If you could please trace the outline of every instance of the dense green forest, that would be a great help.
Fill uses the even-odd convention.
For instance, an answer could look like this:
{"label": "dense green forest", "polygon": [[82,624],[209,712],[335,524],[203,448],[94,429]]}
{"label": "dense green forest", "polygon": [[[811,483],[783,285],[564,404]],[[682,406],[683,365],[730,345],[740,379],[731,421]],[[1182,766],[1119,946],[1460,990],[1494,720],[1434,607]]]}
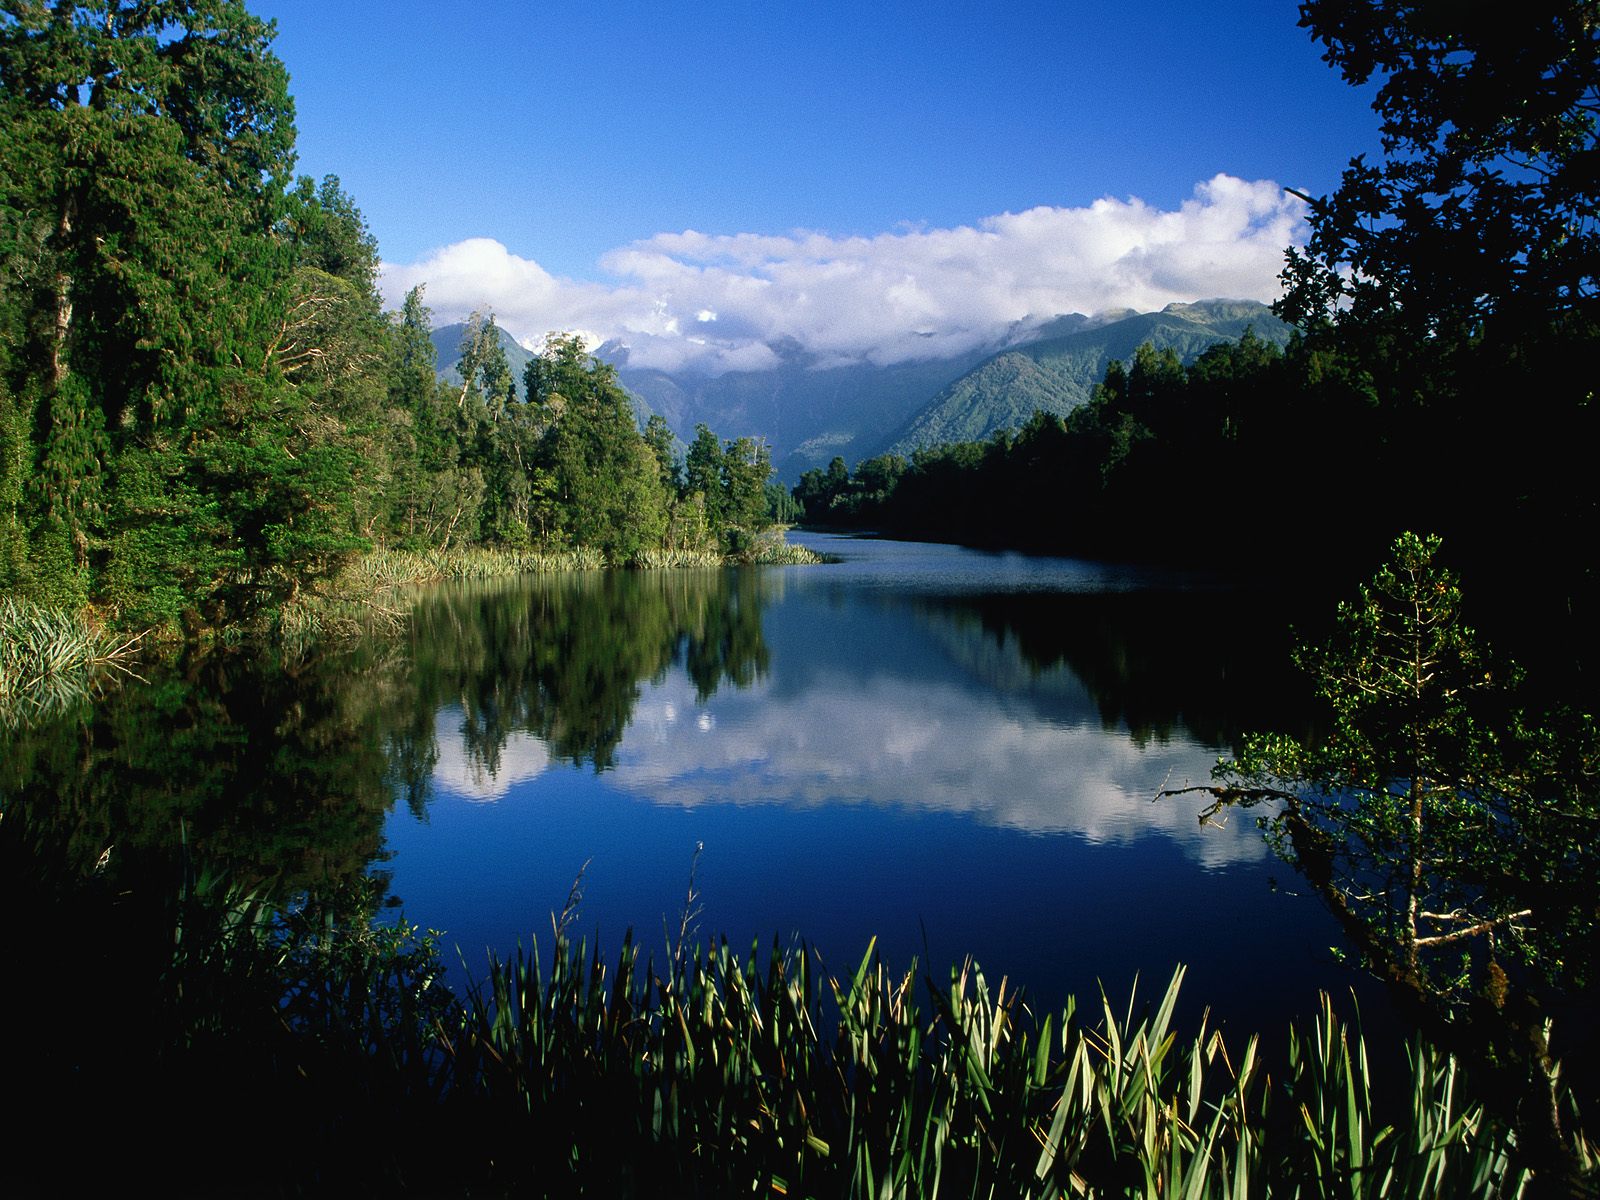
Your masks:
{"label": "dense green forest", "polygon": [[463,340],[461,381],[438,383],[427,308],[414,291],[397,315],[380,311],[377,244],[338,178],[296,178],[294,113],[285,66],[271,53],[273,26],[233,2],[207,5],[15,5],[0,16],[0,591],[65,608],[93,604],[122,624],[203,631],[270,616],[365,548],[584,547],[624,564],[653,549],[705,555],[749,553],[767,527],[768,451],[750,438],[723,443],[703,429],[680,467],[664,424],[641,431],[615,377],[573,338],[555,335],[525,371],[520,400],[490,315],[474,317]]}
{"label": "dense green forest", "polygon": [[1310,243],[1288,254],[1277,313],[1299,330],[1283,352],[1255,336],[1211,348],[1188,366],[1148,346],[1109,368],[1088,402],[1063,417],[1043,414],[991,438],[808,471],[793,491],[809,523],[980,545],[1365,577],[1403,529],[1434,531],[1477,595],[1561,643],[1551,654],[1596,665],[1597,576],[1592,548],[1600,536],[1600,485],[1589,461],[1600,430],[1591,363],[1599,346],[1600,187],[1596,182],[1597,25],[1591,5],[1564,5],[1494,35],[1483,13],[1429,4],[1329,3],[1302,6],[1303,21],[1351,83],[1373,82],[1386,152],[1380,161],[1353,160],[1333,196],[1309,198]]}
{"label": "dense green forest", "polygon": [[793,492],[808,524],[983,546],[1352,577],[1368,572],[1400,531],[1435,530],[1483,603],[1502,611],[1508,635],[1521,625],[1556,640],[1548,655],[1595,665],[1596,574],[1590,547],[1600,535],[1595,474],[1584,465],[1597,433],[1591,381],[1570,367],[1600,350],[1593,315],[1586,310],[1553,315],[1544,323],[1484,319],[1470,330],[1407,338],[1395,312],[1359,319],[1340,310],[1278,348],[1252,336],[1212,347],[1185,368],[1174,354],[1142,346],[1129,363],[1113,363],[1087,403],[1063,417],[1037,412],[1023,427],[991,438],[864,460],[850,470],[842,459],[803,475]]}

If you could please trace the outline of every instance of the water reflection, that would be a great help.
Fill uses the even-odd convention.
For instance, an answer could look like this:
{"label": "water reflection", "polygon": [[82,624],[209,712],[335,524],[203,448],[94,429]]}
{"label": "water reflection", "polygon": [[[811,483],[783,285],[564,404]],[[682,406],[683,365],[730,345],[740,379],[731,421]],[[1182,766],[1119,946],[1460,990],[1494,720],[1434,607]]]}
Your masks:
{"label": "water reflection", "polygon": [[240,653],[212,653],[151,674],[149,682],[127,684],[102,701],[12,735],[0,749],[0,799],[10,833],[25,825],[37,869],[58,876],[109,872],[114,877],[159,879],[163,888],[175,887],[185,857],[251,888],[282,894],[360,876],[381,854],[383,824],[392,802],[384,735],[406,716],[406,661],[396,647],[369,646],[285,659]]}
{"label": "water reflection", "polygon": [[1236,594],[1181,590],[1125,570],[978,555],[949,547],[853,546],[856,562],[799,570],[580,573],[440,589],[419,605],[407,639],[282,658],[233,653],[197,658],[62,719],[12,736],[0,764],[0,798],[29,800],[80,864],[93,865],[110,845],[124,858],[183,843],[242,880],[290,888],[356,875],[381,857],[385,812],[396,799],[421,818],[442,798],[495,803],[520,794],[562,769],[605,775],[609,789],[669,807],[863,805],[967,817],[1003,829],[1121,843],[1159,832],[1207,867],[1262,856],[1254,830],[1202,830],[1185,806],[1150,801],[1161,787],[1199,780],[1239,730],[1281,720],[1294,685],[1284,678],[1282,640]]}
{"label": "water reflection", "polygon": [[1195,999],[1252,1027],[1304,1006],[1329,979],[1325,917],[1298,898],[1270,891],[1274,863],[1251,822],[1201,828],[1197,805],[1153,800],[1161,787],[1202,780],[1238,730],[1284,723],[1296,712],[1279,621],[1242,595],[1176,578],[887,542],[845,546],[858,559],[835,567],[542,579],[438,593],[418,619],[414,648],[414,717],[393,749],[405,762],[434,764],[413,797],[426,821],[397,813],[384,830],[395,886],[411,918],[444,930],[472,970],[486,945],[506,951],[549,918],[586,862],[582,929],[613,945],[627,927],[652,946],[664,923],[675,928],[693,848],[701,842],[702,929],[740,945],[803,934],[841,969],[874,937],[891,962],[945,964],[971,953],[993,971],[1023,981],[1048,1004],[1191,964]]}
{"label": "water reflection", "polygon": [[[647,935],[681,900],[690,854],[703,840],[704,929],[742,939],[803,933],[844,961],[875,936],[891,961],[955,961],[968,952],[1055,997],[1192,961],[1197,995],[1219,1005],[1235,980],[1272,974],[1281,993],[1306,1000],[1317,963],[1285,966],[1329,938],[1305,933],[1305,910],[1266,904],[1268,859],[1253,827],[1200,828],[1192,805],[1152,802],[1160,787],[1201,779],[1237,731],[1288,719],[1281,634],[1240,596],[1127,571],[881,543],[847,548],[857,559],[835,567],[734,571],[572,574],[440,589],[423,600],[404,639],[324,649],[290,660],[236,653],[197,658],[0,747],[0,845],[18,895],[53,895],[28,873],[47,861],[122,896],[141,881],[161,895],[192,861],[269,892],[327,888],[376,874],[416,922],[442,930],[473,964],[488,944],[506,951],[561,903],[576,869],[592,858],[583,914],[611,945],[629,925]],[[1235,997],[1246,1008],[1269,1003],[1255,983]]]}
{"label": "water reflection", "polygon": [[[725,683],[746,687],[761,677],[769,663],[761,626],[761,576],[751,572],[686,571],[678,572],[581,572],[442,589],[416,609],[411,636],[418,717],[452,707],[459,711],[462,752],[490,780],[500,776],[500,757],[513,733],[537,738],[553,759],[603,770],[611,766],[645,681],[661,678],[674,665],[686,673],[699,699],[707,698]],[[429,737],[431,719],[411,728],[413,737]]]}
{"label": "water reflection", "polygon": [[879,576],[830,571],[700,572],[563,576],[442,591],[419,611],[413,636],[419,717],[409,734],[431,747],[397,746],[400,761],[434,763],[429,782],[439,794],[475,801],[502,800],[562,762],[610,774],[609,786],[650,802],[679,806],[867,804],[970,817],[1008,830],[1127,842],[1153,832],[1175,839],[1205,867],[1265,857],[1255,829],[1200,827],[1190,807],[1152,801],[1160,788],[1201,781],[1239,729],[1284,714],[1279,645],[1239,626],[1256,619],[1237,596],[1219,591],[1129,590],[1140,577],[1120,568],[1101,580],[1114,594],[1092,591],[1088,566],[1068,563],[1073,592],[1044,593],[1037,560],[1025,560],[1021,590],[1004,592],[1010,561],[932,546],[917,551],[939,565],[910,572],[912,586],[886,590]]}
{"label": "water reflection", "polygon": [[934,687],[883,677],[867,680],[843,675],[817,681],[796,696],[772,690],[716,703],[693,724],[671,718],[687,698],[669,683],[652,687],[640,704],[649,739],[623,748],[614,783],[640,798],[689,807],[715,803],[803,805],[861,803],[964,816],[1025,833],[1075,833],[1092,842],[1127,841],[1157,831],[1182,840],[1206,866],[1262,857],[1264,848],[1255,830],[1201,828],[1189,808],[1152,799],[1165,784],[1205,780],[1216,753],[1185,738],[1141,747],[1125,736],[1108,736],[1100,727],[1038,721],[955,683]]}

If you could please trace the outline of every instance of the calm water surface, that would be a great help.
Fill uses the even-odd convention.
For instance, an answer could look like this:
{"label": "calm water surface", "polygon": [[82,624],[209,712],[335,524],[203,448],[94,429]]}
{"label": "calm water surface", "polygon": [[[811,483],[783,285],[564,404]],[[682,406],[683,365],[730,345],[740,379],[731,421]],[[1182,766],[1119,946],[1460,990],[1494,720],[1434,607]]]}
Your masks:
{"label": "calm water surface", "polygon": [[1332,960],[1333,924],[1272,857],[1248,818],[1202,827],[1198,799],[1154,799],[1161,788],[1201,782],[1244,729],[1300,727],[1305,692],[1288,667],[1288,635],[1271,601],[1193,577],[929,545],[806,537],[842,560],[828,566],[725,571],[584,573],[442,588],[425,597],[406,636],[276,658],[213,654],[122,688],[103,703],[5,741],[0,796],[26,805],[35,827],[87,869],[108,853],[114,870],[171,872],[178,848],[244,881],[285,891],[374,876],[410,921],[440,931],[458,984],[549,925],[582,871],[576,929],[614,952],[626,928],[654,950],[679,923],[693,865],[695,930],[745,946],[804,939],[833,972],[851,970],[874,937],[891,968],[932,965],[938,978],[967,954],[1051,1008],[1067,997],[1161,988],[1177,963],[1187,963],[1190,1014],[1206,1006],[1234,1029],[1270,1029],[1313,1008],[1318,987],[1345,994],[1355,980]]}
{"label": "calm water surface", "polygon": [[[1250,1028],[1313,1006],[1316,988],[1349,988],[1328,950],[1338,935],[1312,900],[1297,895],[1248,818],[1201,827],[1198,801],[1154,799],[1161,788],[1201,782],[1239,730],[1292,720],[1300,688],[1285,672],[1287,639],[1268,608],[1193,577],[929,545],[812,536],[804,540],[841,558],[831,566],[671,576],[609,576],[443,594],[419,625],[419,637],[462,607],[516,611],[487,623],[508,633],[527,607],[562,626],[555,653],[589,661],[588,638],[626,637],[649,649],[611,679],[591,663],[574,682],[562,665],[499,696],[442,694],[433,716],[434,757],[419,800],[396,807],[382,831],[393,888],[412,920],[444,931],[472,971],[487,945],[504,952],[531,930],[543,930],[583,869],[579,929],[613,947],[627,928],[656,948],[678,924],[698,845],[696,926],[741,946],[804,937],[836,972],[851,968],[874,936],[891,965],[936,964],[939,975],[966,954],[1053,1006],[1069,993],[1125,995],[1136,975],[1158,987],[1184,961],[1190,999]],[[562,713],[563,697],[593,701],[589,687],[618,693],[601,712]]]}

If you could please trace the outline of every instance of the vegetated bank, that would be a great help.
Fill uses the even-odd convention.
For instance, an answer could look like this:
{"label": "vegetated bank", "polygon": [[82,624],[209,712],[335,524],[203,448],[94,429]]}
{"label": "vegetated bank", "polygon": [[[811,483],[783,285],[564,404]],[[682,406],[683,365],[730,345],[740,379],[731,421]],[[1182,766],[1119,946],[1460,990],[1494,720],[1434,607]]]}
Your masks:
{"label": "vegetated bank", "polygon": [[[1022,427],[980,442],[956,443],[806,472],[792,491],[808,528],[872,531],[894,537],[1129,561],[1191,565],[1275,580],[1289,606],[1317,595],[1320,583],[1368,577],[1402,529],[1437,532],[1496,638],[1561,686],[1584,688],[1600,661],[1595,622],[1600,596],[1593,555],[1580,548],[1600,539],[1593,475],[1572,458],[1596,439],[1595,408],[1576,393],[1562,363],[1585,360],[1595,349],[1593,324],[1564,319],[1550,328],[1519,332],[1510,344],[1465,336],[1449,350],[1430,337],[1422,354],[1401,337],[1328,324],[1308,327],[1283,349],[1251,337],[1210,347],[1188,366],[1146,346],[1127,364],[1113,363],[1088,402],[1064,417],[1038,413]],[[1505,406],[1508,395],[1538,396],[1537,419]]]}
{"label": "vegetated bank", "polygon": [[466,327],[458,383],[440,382],[421,290],[388,315],[377,298],[378,249],[358,208],[333,175],[318,181],[293,176],[295,132],[286,68],[271,50],[274,29],[235,0],[95,17],[92,8],[38,9],[0,23],[0,448],[0,592],[69,613],[92,606],[96,623],[192,639],[272,625],[369,549],[599,555],[610,564],[755,555],[772,541],[766,446],[701,430],[680,464],[663,421],[641,430],[615,377],[573,337],[552,334],[516,389],[492,317],[479,315]]}
{"label": "vegetated bank", "polygon": [[[1172,1023],[1181,969],[1163,994],[1110,996],[1085,1008],[1034,1014],[1015,991],[968,963],[948,972],[891,969],[868,947],[855,971],[831,976],[805,945],[737,953],[724,943],[691,945],[687,918],[655,957],[627,938],[611,957],[571,936],[578,888],[554,923],[552,954],[529,950],[496,964],[464,1000],[443,986],[436,945],[412,928],[377,920],[375,883],[284,901],[224,880],[187,856],[135,865],[70,834],[59,813],[16,805],[0,826],[0,892],[51,901],[14,948],[52,987],[48,1005],[23,988],[7,989],[0,1011],[23,1029],[11,1066],[31,1100],[13,1120],[14,1149],[0,1175],[22,1193],[158,1180],[168,1194],[341,1192],[394,1194],[675,1196],[744,1193],[821,1196],[1000,1194],[1020,1196],[1333,1194],[1370,1172],[1376,1195],[1447,1197],[1515,1195],[1527,1179],[1512,1129],[1455,1059],[1418,1044],[1410,1064],[1369,1063],[1360,1038],[1326,1007],[1267,1071],[1268,1047]],[[64,1159],[38,1152],[67,1111],[96,1131],[97,1154]],[[106,936],[86,946],[74,934],[88,922]]]}

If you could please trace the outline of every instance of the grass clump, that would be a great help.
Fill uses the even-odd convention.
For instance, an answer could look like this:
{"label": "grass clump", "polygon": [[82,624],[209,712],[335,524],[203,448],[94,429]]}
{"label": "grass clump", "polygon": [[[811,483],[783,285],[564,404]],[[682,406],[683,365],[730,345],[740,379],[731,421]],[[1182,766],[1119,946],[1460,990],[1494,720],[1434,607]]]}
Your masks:
{"label": "grass clump", "polygon": [[829,560],[806,547],[788,544],[780,534],[756,537],[741,551],[729,555],[713,549],[646,548],[624,563],[609,562],[601,551],[585,548],[557,551],[474,548],[417,551],[378,549],[354,558],[336,576],[276,611],[270,632],[289,642],[353,636],[372,630],[395,631],[402,627],[421,587],[445,582],[478,581],[519,575],[598,570],[611,567],[659,570],[715,568],[732,565],[799,565],[823,563]]}
{"label": "grass clump", "polygon": [[678,548],[643,548],[636,553],[629,564],[635,568],[648,570],[669,569],[718,568],[726,565],[727,560],[719,551],[708,549]]}
{"label": "grass clump", "polygon": [[[138,1116],[184,1133],[240,1186],[435,1195],[934,1197],[1001,1196],[1023,1198],[1353,1196],[1415,1200],[1523,1195],[1530,1182],[1508,1123],[1472,1094],[1454,1059],[1419,1042],[1411,1050],[1408,1087],[1386,1113],[1374,1098],[1381,1084],[1404,1084],[1405,1067],[1383,1080],[1325,997],[1311,1030],[1291,1033],[1286,1069],[1271,1077],[1254,1037],[1238,1052],[1216,1030],[1176,1028],[1181,967],[1154,1003],[1065,1008],[1038,1021],[1003,979],[996,987],[969,961],[942,981],[888,970],[871,945],[854,971],[836,978],[804,946],[738,955],[725,943],[668,946],[661,968],[627,935],[613,964],[557,921],[552,955],[521,948],[458,998],[441,983],[433,934],[340,916],[309,902],[278,910],[239,890],[198,887],[185,896],[171,960],[150,995],[170,998],[119,1033],[118,1060],[94,1052],[92,1027],[47,1044],[83,1055],[57,1064],[103,1108],[119,1096],[162,1102],[118,1117],[130,1147],[161,1142]],[[285,1112],[294,1113],[294,1138],[252,1158],[253,1137]],[[148,1079],[103,1078],[108,1062],[144,1066]],[[154,1041],[129,1060],[128,1038]]]}
{"label": "grass clump", "polygon": [[0,724],[12,724],[64,707],[89,696],[108,671],[123,670],[142,637],[111,632],[88,614],[42,605],[14,597],[0,596]]}
{"label": "grass clump", "polygon": [[394,632],[404,625],[421,587],[451,581],[473,581],[527,574],[598,569],[606,565],[600,552],[582,549],[556,552],[504,549],[467,548],[448,550],[375,550],[356,557],[320,589],[303,593],[296,601],[277,610],[271,632],[290,642],[327,637],[353,636],[372,630]]}
{"label": "grass clump", "polygon": [[814,565],[834,561],[804,546],[788,543],[782,529],[771,529],[758,534],[744,542],[729,555],[727,561],[741,565]]}
{"label": "grass clump", "polygon": [[592,952],[559,936],[548,977],[535,951],[492,963],[485,984],[471,993],[446,1055],[465,1129],[493,1132],[465,1158],[492,1165],[491,1189],[533,1187],[538,1194],[1075,1197],[1108,1196],[1239,1197],[1281,1195],[1427,1198],[1515,1195],[1526,1181],[1508,1127],[1465,1094],[1454,1059],[1419,1044],[1412,1050],[1410,1108],[1393,1120],[1380,1119],[1363,1041],[1344,1026],[1325,997],[1312,1031],[1292,1033],[1287,1073],[1270,1079],[1254,1038],[1236,1058],[1217,1031],[1179,1032],[1173,1024],[1182,968],[1150,1010],[1108,1003],[1081,1021],[1074,1004],[1037,1024],[1016,995],[969,963],[953,970],[943,986],[927,978],[924,1006],[914,970],[892,975],[870,949],[852,976],[826,978],[804,951],[740,958],[724,943],[681,956],[662,978],[626,939],[613,973]]}

